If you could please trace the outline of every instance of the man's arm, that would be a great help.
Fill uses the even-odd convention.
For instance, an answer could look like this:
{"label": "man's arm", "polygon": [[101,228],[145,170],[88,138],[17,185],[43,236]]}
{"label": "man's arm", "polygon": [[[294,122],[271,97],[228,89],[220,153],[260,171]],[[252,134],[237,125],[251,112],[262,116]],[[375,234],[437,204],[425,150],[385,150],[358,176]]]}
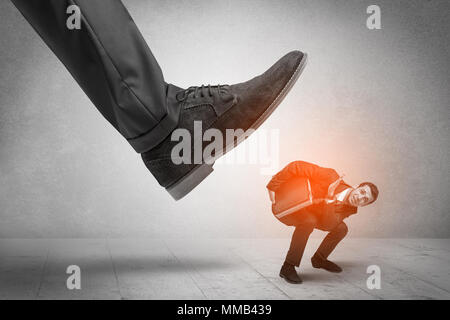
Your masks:
{"label": "man's arm", "polygon": [[266,187],[270,190],[275,192],[285,182],[294,177],[304,177],[312,180],[320,178],[323,174],[322,170],[333,170],[329,169],[322,168],[314,164],[302,161],[295,161],[290,163],[273,177]]}

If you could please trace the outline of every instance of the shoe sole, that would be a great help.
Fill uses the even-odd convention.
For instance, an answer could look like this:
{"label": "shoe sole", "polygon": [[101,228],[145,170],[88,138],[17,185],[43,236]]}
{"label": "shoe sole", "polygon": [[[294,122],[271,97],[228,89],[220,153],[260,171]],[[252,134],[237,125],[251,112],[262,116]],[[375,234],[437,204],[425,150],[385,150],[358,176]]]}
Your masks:
{"label": "shoe sole", "polygon": [[[222,151],[217,153],[213,158],[203,159],[206,163],[198,165],[170,187],[166,188],[166,190],[175,200],[179,200],[190,192],[208,176],[213,172],[213,165],[215,160],[226,154],[226,153],[234,148],[250,136],[252,134],[243,134],[238,136],[235,143],[234,141],[224,147]],[[269,117],[280,104],[281,103],[297,81],[307,63],[307,54],[303,53],[302,59],[291,77],[278,95],[271,104],[259,118],[251,125],[249,129],[255,130],[259,128]]]}
{"label": "shoe sole", "polygon": [[279,276],[285,280],[287,282],[293,284],[302,284],[302,281],[298,282],[292,281],[290,280],[280,273]]}
{"label": "shoe sole", "polygon": [[319,266],[312,264],[312,267],[318,269],[322,269],[331,273],[341,273],[342,271],[343,270],[335,271],[329,270],[321,266]]}

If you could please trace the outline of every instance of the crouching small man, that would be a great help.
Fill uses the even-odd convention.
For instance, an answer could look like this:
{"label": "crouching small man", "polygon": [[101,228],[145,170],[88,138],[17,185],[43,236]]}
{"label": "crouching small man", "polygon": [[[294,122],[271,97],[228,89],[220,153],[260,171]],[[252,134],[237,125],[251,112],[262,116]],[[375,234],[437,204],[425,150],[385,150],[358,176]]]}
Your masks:
{"label": "crouching small man", "polygon": [[344,238],[348,231],[347,225],[342,220],[357,213],[357,208],[373,203],[378,198],[378,189],[373,183],[365,182],[356,187],[352,187],[344,182],[334,169],[324,168],[304,161],[293,161],[273,177],[267,186],[273,207],[281,199],[277,199],[277,191],[290,180],[298,178],[307,178],[311,204],[289,215],[289,220],[284,224],[295,226],[295,228],[287,255],[280,271],[280,276],[290,283],[302,283],[301,279],[295,270],[295,266],[299,266],[307,241],[314,228],[329,232],[311,259],[313,268],[321,268],[331,272],[341,272],[342,268],[327,259],[339,242]]}

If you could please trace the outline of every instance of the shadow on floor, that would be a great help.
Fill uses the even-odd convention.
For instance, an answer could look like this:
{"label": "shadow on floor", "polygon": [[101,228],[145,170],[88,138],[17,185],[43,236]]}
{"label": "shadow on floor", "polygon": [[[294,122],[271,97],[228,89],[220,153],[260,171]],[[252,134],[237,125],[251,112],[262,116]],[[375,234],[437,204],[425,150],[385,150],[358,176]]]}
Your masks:
{"label": "shadow on floor", "polygon": [[[108,258],[90,258],[72,259],[68,258],[61,260],[51,260],[47,262],[45,267],[46,273],[65,275],[68,265],[76,265],[80,267],[83,273],[89,275],[106,274],[115,271],[120,274],[129,273],[180,273],[200,271],[216,271],[236,268],[236,264],[234,264],[230,261],[225,261],[211,260],[199,258],[187,258],[180,261],[174,258],[167,259],[167,256],[154,256],[150,257],[116,257],[113,262]],[[0,271],[4,274],[14,274],[19,275],[42,272],[44,261],[34,261],[37,259],[16,258],[10,258],[0,264]]]}
{"label": "shadow on floor", "polygon": [[352,269],[360,269],[362,274],[365,272],[366,264],[360,261],[338,261],[332,260],[337,264],[342,267],[343,271],[342,273],[332,273],[327,271],[323,269],[317,269],[310,267],[304,269],[302,268],[299,269],[299,273],[304,281],[320,282],[324,282],[324,283],[333,281],[337,277],[341,276],[347,278],[349,277],[348,272]]}
{"label": "shadow on floor", "polygon": [[236,268],[234,264],[230,261],[222,261],[200,258],[186,258],[181,261],[175,258],[167,259],[167,256],[155,257],[136,257],[114,258],[114,266],[117,271],[122,273],[125,272],[135,272],[141,270],[151,272],[164,272],[183,273],[187,271],[213,271]]}
{"label": "shadow on floor", "polygon": [[345,269],[356,268],[360,268],[364,269],[367,267],[367,263],[363,261],[358,261],[356,257],[355,260],[349,261],[340,261],[332,260],[333,262],[337,264],[345,270]]}

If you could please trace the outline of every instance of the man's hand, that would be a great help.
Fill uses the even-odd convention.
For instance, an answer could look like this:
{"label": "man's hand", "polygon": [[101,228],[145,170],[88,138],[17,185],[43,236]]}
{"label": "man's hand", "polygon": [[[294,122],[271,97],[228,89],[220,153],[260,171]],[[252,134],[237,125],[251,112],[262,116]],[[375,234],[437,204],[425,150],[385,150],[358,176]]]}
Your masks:
{"label": "man's hand", "polygon": [[271,204],[275,204],[275,192],[268,189],[270,201],[273,203]]}

